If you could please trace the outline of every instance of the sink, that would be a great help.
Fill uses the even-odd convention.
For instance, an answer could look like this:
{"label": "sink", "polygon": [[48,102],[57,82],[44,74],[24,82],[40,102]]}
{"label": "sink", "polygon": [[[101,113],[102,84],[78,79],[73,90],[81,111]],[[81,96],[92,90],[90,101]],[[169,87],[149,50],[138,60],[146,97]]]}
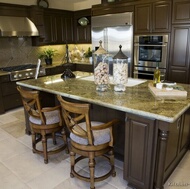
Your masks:
{"label": "sink", "polygon": [[[125,85],[128,87],[132,87],[138,85],[147,81],[147,80],[142,79],[128,78],[128,83]],[[87,76],[89,77],[86,77],[78,78],[82,80],[94,81],[94,76]],[[113,81],[113,77],[110,77],[110,84],[114,84]]]}

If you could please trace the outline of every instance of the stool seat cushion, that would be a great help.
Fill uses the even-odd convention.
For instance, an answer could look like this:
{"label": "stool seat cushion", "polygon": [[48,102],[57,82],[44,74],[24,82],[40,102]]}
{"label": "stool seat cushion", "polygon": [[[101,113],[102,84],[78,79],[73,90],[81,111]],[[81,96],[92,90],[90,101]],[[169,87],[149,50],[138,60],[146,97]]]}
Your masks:
{"label": "stool seat cushion", "polygon": [[[48,125],[58,123],[60,122],[59,113],[59,111],[57,110],[53,110],[55,111],[45,112],[44,113],[44,114],[46,118],[46,125]],[[40,125],[42,124],[42,122],[40,118],[32,116],[30,116],[29,119],[29,121],[35,124]]]}
{"label": "stool seat cushion", "polygon": [[[93,133],[94,141],[94,145],[99,145],[107,143],[111,140],[110,131],[111,130],[107,128],[107,129],[98,130],[94,130]],[[70,137],[74,142],[84,145],[88,145],[88,140],[84,138],[78,136],[72,133],[71,132]],[[92,128],[93,126],[97,126],[102,124],[104,123],[100,122],[92,121],[91,124]],[[86,131],[86,122],[81,122],[83,123],[81,123],[77,124]]]}

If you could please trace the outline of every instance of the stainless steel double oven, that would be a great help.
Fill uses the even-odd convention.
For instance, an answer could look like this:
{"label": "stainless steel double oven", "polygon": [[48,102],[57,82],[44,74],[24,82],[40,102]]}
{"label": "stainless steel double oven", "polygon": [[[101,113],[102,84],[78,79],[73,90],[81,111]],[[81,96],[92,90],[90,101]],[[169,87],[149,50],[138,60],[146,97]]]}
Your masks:
{"label": "stainless steel double oven", "polygon": [[166,65],[168,53],[168,35],[144,35],[140,36],[134,36],[134,78],[150,79],[152,80],[153,79],[154,71],[156,67],[157,63],[161,72],[161,80],[165,80],[166,70]]}

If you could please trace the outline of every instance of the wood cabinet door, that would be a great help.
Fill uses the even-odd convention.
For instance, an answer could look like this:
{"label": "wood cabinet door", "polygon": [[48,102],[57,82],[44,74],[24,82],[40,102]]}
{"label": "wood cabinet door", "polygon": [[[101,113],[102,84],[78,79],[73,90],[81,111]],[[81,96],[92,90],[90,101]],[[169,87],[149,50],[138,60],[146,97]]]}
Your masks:
{"label": "wood cabinet door", "polygon": [[44,15],[44,20],[45,36],[44,43],[50,44],[54,42],[54,37],[53,37],[54,35],[53,26],[54,28],[53,23],[53,19],[52,15],[49,14],[45,14],[47,15]]}
{"label": "wood cabinet door", "polygon": [[177,25],[172,27],[172,33],[170,51],[170,57],[168,69],[168,74],[169,72],[168,78],[169,80],[174,81],[178,83],[189,83],[189,74],[190,54],[189,50],[190,44],[190,26],[186,25]]}
{"label": "wood cabinet door", "polygon": [[67,17],[67,15],[64,19],[63,34],[64,38],[63,40],[67,43],[73,43],[74,41],[74,34],[73,17],[71,16]]}
{"label": "wood cabinet door", "polygon": [[173,162],[174,162],[178,155],[178,149],[179,145],[180,133],[182,122],[182,117],[181,117],[175,122],[170,124],[169,131],[169,135],[167,143],[166,159],[165,164],[165,177],[167,177],[171,172],[171,167],[170,167]]}
{"label": "wood cabinet door", "polygon": [[135,6],[135,33],[149,33],[151,29],[151,4],[141,4],[143,5],[139,5]]}
{"label": "wood cabinet door", "polygon": [[85,26],[77,26],[77,30],[76,43],[91,43],[91,26],[89,25]]}
{"label": "wood cabinet door", "polygon": [[126,179],[127,180],[129,184],[133,183],[134,187],[144,189],[153,188],[153,183],[154,175],[150,171],[154,169],[155,163],[155,152],[157,140],[156,129],[157,129],[156,124],[156,120],[146,118],[126,113],[126,121],[127,119],[125,130],[125,148],[124,153],[125,151],[124,158],[124,179]]}
{"label": "wood cabinet door", "polygon": [[190,109],[186,111],[184,115],[183,120],[181,127],[180,143],[179,148],[179,153],[183,152],[181,153],[183,153],[184,150],[188,148],[190,141],[189,143],[190,139],[190,123],[189,125],[190,121]]}
{"label": "wood cabinet door", "polygon": [[152,24],[152,32],[170,32],[171,26],[170,28],[171,24],[171,2],[155,2],[157,3],[153,3],[153,9],[152,13],[153,11]]}
{"label": "wood cabinet door", "polygon": [[189,24],[190,22],[190,1],[188,0],[173,0],[173,9],[172,13],[173,11],[172,22],[175,23],[185,23]]}

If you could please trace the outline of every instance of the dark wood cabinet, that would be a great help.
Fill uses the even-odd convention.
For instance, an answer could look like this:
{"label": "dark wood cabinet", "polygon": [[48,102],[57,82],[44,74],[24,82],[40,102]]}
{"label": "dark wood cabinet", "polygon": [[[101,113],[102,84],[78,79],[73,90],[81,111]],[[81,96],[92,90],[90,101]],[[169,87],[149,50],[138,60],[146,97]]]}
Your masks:
{"label": "dark wood cabinet", "polygon": [[32,43],[34,46],[43,45],[59,44],[74,43],[73,20],[73,12],[71,11],[65,11],[54,9],[45,9],[33,6],[30,9],[30,17],[38,28],[40,35],[39,37],[33,37],[32,39]]}
{"label": "dark wood cabinet", "polygon": [[173,0],[173,10],[172,23],[177,24],[177,23],[186,24],[190,24],[190,1],[188,0]]}
{"label": "dark wood cabinet", "polygon": [[[91,9],[84,9],[86,10],[79,11],[75,11],[74,14],[74,22],[75,43],[91,43]],[[81,26],[78,22],[79,19],[83,17],[86,17],[88,19],[89,23],[85,26]]]}
{"label": "dark wood cabinet", "polygon": [[[190,133],[190,109],[188,109],[173,123],[157,120],[126,113],[125,140],[124,169],[124,179],[128,180],[129,186],[131,182],[133,187],[141,189],[156,188],[162,188],[163,181],[165,182],[174,170],[188,149]],[[154,174],[150,171],[154,169]],[[157,152],[154,151],[157,149]]]}
{"label": "dark wood cabinet", "polygon": [[1,83],[2,99],[4,100],[2,100],[4,111],[5,111],[18,107],[22,105],[22,102],[19,94],[16,88],[17,87],[16,82],[6,81],[8,82],[5,82]]}
{"label": "dark wood cabinet", "polygon": [[151,31],[151,4],[144,4],[142,5],[136,5],[135,8],[135,33],[146,33]]}
{"label": "dark wood cabinet", "polygon": [[170,175],[181,159],[187,150],[188,149],[190,133],[190,127],[189,123],[190,119],[190,110],[188,110],[175,122],[170,124],[169,131],[169,136],[167,144],[167,148],[165,165],[165,169],[164,180],[167,180]]}
{"label": "dark wood cabinet", "polygon": [[165,2],[160,1],[162,2],[145,3],[136,5],[135,8],[135,34],[141,33],[145,33],[164,32],[170,32],[171,18],[171,1],[163,1]]}
{"label": "dark wood cabinet", "polygon": [[51,11],[47,11],[44,15],[45,34],[45,38],[44,42],[48,44],[61,44],[70,43],[74,42],[73,29],[73,13],[68,12],[64,11],[64,12]]}
{"label": "dark wood cabinet", "polygon": [[190,26],[188,25],[173,25],[172,28],[171,42],[170,49],[170,55],[168,69],[168,80],[174,81],[180,83],[190,83],[189,73],[190,61],[190,54],[189,50],[190,44]]}
{"label": "dark wood cabinet", "polygon": [[96,16],[110,14],[120,13],[129,12],[134,12],[134,4],[129,1],[128,1],[124,3],[122,3],[123,1],[122,2],[114,3],[104,4],[103,6],[101,5],[93,5],[92,8],[92,16]]}
{"label": "dark wood cabinet", "polygon": [[133,187],[143,189],[153,188],[153,182],[150,182],[152,181],[154,176],[151,172],[151,170],[154,166],[155,154],[153,153],[155,148],[157,137],[158,136],[154,136],[156,127],[156,120],[152,120],[144,117],[136,116],[132,114],[131,114],[126,113],[126,119],[127,120],[125,130],[125,148],[124,153],[125,151],[124,158],[124,179],[128,180],[128,184],[133,183]]}

